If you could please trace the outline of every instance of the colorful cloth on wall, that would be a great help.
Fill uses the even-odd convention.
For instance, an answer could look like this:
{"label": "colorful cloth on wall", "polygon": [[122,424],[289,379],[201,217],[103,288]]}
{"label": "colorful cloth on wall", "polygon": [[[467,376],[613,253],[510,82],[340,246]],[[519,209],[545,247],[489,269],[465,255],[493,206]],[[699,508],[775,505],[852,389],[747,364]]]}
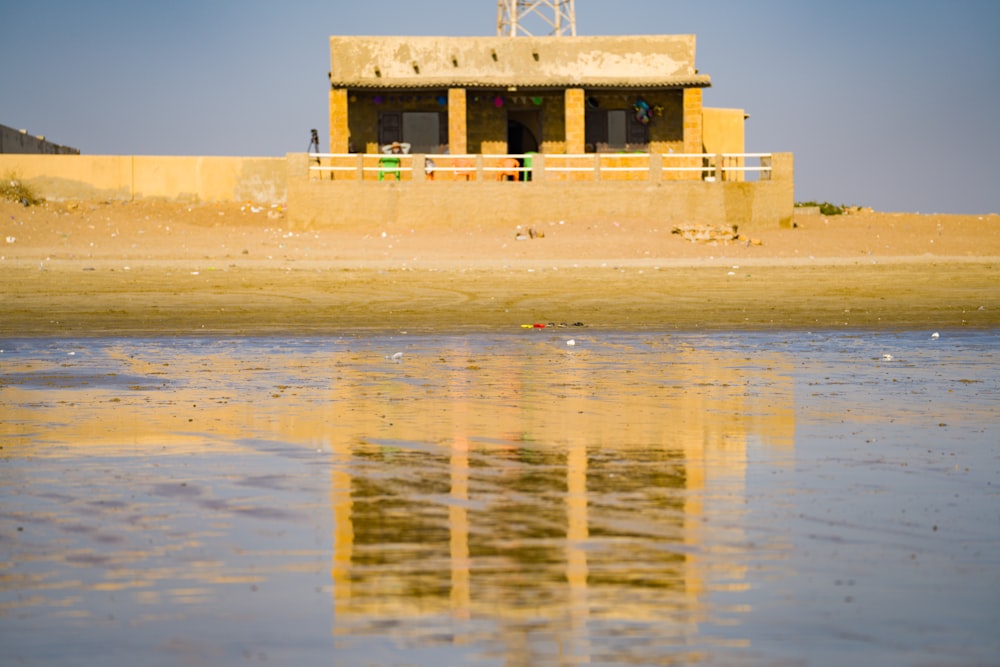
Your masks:
{"label": "colorful cloth on wall", "polygon": [[649,104],[644,100],[640,98],[635,103],[633,107],[636,120],[645,125],[649,124],[652,114],[652,110]]}

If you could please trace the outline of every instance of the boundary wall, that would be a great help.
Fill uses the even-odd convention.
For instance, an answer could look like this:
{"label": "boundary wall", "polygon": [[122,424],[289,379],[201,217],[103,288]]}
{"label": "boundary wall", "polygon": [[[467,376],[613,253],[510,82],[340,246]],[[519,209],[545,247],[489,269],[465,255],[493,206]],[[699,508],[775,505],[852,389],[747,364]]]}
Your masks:
{"label": "boundary wall", "polygon": [[51,201],[74,200],[126,200],[147,199],[178,202],[228,202],[251,201],[256,203],[285,204],[287,196],[287,158],[151,156],[119,156],[0,154],[0,179],[13,175],[36,190],[39,196]]}
{"label": "boundary wall", "polygon": [[25,130],[19,130],[0,124],[0,154],[14,153],[19,154],[80,154],[79,149],[60,145],[47,140],[43,135],[31,135]]}
{"label": "boundary wall", "polygon": [[283,158],[147,156],[0,155],[0,177],[16,176],[48,200],[154,200],[197,203],[250,201],[262,204],[287,204],[290,229],[313,229],[336,226],[344,219],[378,226],[386,223],[421,224],[440,222],[456,226],[482,217],[517,226],[560,220],[613,220],[668,224],[759,225],[791,225],[794,211],[794,166],[792,153],[773,153],[770,179],[750,182],[689,180],[564,182],[544,180],[527,182],[485,181],[343,181],[310,178],[310,155],[296,152]]}
{"label": "boundary wall", "polygon": [[288,216],[290,228],[300,230],[336,226],[340,220],[348,219],[377,226],[387,223],[418,224],[436,221],[450,225],[485,218],[510,224],[529,225],[561,220],[655,221],[659,224],[767,225],[791,226],[794,209],[794,163],[792,153],[773,153],[770,180],[716,182],[697,180],[563,182],[559,181],[502,182],[492,181],[408,181],[326,180],[309,178],[310,158],[309,154],[288,154]]}

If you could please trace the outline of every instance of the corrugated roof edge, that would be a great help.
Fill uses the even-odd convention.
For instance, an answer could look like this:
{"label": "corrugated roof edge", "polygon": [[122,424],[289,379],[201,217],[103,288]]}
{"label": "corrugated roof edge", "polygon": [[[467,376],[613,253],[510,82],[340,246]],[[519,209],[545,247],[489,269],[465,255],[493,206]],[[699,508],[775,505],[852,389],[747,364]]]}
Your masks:
{"label": "corrugated roof edge", "polygon": [[335,81],[331,79],[330,83],[333,88],[364,89],[428,89],[455,88],[478,89],[505,89],[513,87],[517,89],[564,89],[568,88],[607,89],[637,88],[646,89],[699,88],[711,87],[711,78],[705,74],[694,77],[690,77],[650,80],[625,80],[617,79],[580,81],[522,80],[479,79],[472,81],[461,81],[441,79],[429,79],[417,81],[411,78],[397,81],[348,80]]}

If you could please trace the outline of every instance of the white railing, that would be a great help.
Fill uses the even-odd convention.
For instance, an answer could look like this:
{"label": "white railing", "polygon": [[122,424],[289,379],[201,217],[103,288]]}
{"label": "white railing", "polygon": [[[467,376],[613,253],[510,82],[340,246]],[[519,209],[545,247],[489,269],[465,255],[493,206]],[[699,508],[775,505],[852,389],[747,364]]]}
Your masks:
{"label": "white railing", "polygon": [[[721,155],[724,161],[724,171],[729,172],[741,172],[746,173],[753,172],[770,174],[771,168],[771,153],[723,153]],[[748,159],[756,159],[759,161],[757,166],[746,166],[744,161]]]}
{"label": "white railing", "polygon": [[668,153],[662,155],[665,171],[678,173],[695,172],[702,172],[704,178],[710,178],[715,169],[716,155],[712,154],[688,153]]}
{"label": "white railing", "polygon": [[632,180],[744,181],[750,176],[759,180],[771,179],[771,153],[662,153],[508,154],[427,154],[309,153],[311,177],[349,180],[398,181],[402,180],[447,181]]}
{"label": "white railing", "polygon": [[317,173],[326,172],[333,173],[352,173],[359,174],[362,178],[366,173],[377,174],[383,177],[388,174],[393,176],[407,172],[412,172],[412,155],[392,154],[348,154],[310,153],[310,172]]}
{"label": "white railing", "polygon": [[[576,173],[589,172],[594,174],[609,173],[648,173],[650,169],[651,154],[645,153],[590,153],[588,154],[549,154],[544,157],[544,170],[548,173]],[[583,162],[585,166],[556,165],[552,163],[561,162],[567,163],[571,162],[576,163]],[[622,163],[636,160],[644,162],[639,165],[623,165]]]}

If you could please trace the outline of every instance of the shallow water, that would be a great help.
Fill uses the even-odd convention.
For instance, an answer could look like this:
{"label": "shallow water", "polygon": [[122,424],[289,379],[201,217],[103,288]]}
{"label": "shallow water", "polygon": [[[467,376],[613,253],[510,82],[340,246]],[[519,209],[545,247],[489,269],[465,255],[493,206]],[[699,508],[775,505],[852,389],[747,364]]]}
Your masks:
{"label": "shallow water", "polygon": [[995,663],[1000,643],[1000,332],[810,333],[658,334],[568,328],[467,335],[362,335],[314,338],[7,339],[0,354],[0,640],[5,664],[58,665],[480,665],[603,664],[886,665]]}

